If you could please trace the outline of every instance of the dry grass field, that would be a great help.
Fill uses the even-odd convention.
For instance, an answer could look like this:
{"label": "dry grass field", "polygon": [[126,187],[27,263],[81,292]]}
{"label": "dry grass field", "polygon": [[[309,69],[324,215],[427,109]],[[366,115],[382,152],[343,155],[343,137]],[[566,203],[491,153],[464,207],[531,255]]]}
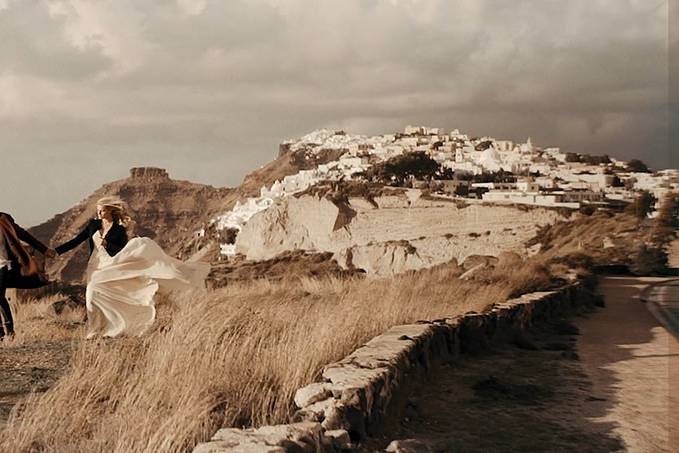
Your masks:
{"label": "dry grass field", "polygon": [[[0,434],[0,451],[22,452],[27,451],[183,451],[212,434],[219,426],[241,426],[286,422],[292,414],[294,390],[316,379],[323,365],[341,358],[366,341],[395,324],[455,315],[473,310],[478,311],[526,288],[531,290],[550,284],[550,277],[542,264],[512,262],[498,268],[486,279],[467,281],[458,279],[459,267],[445,266],[387,280],[304,279],[276,282],[263,280],[233,285],[204,294],[163,297],[159,300],[159,319],[153,331],[139,338],[82,341],[82,312],[70,312],[64,320],[53,317],[45,300],[19,306],[16,344],[23,345],[60,338],[77,340],[69,368],[49,391],[29,396],[13,410],[6,427]],[[6,343],[2,348],[15,347]]]}
{"label": "dry grass field", "polygon": [[[222,426],[248,426],[289,421],[294,409],[292,399],[296,389],[317,379],[323,366],[339,359],[393,325],[484,310],[490,305],[524,293],[553,287],[555,278],[570,268],[629,257],[629,250],[649,235],[649,229],[628,215],[596,215],[544,229],[537,240],[545,246],[540,254],[524,261],[510,254],[500,258],[498,264],[465,280],[458,278],[464,269],[452,264],[386,279],[338,278],[334,277],[241,281],[203,294],[163,296],[157,302],[159,318],[153,330],[142,337],[83,341],[83,308],[57,316],[50,309],[51,299],[32,301],[17,307],[17,339],[0,346],[0,352],[16,354],[59,341],[61,350],[72,350],[72,356],[62,366],[61,377],[36,386],[37,391],[15,404],[5,428],[0,433],[0,451],[79,451],[98,452],[186,451]],[[616,246],[605,248],[607,240]]]}

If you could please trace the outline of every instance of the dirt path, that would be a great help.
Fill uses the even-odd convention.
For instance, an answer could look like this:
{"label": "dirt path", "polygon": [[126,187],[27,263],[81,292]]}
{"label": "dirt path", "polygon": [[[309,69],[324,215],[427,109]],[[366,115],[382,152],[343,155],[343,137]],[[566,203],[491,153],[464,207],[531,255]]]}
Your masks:
{"label": "dirt path", "polygon": [[600,290],[605,296],[607,307],[585,316],[575,318],[571,327],[565,323],[545,326],[513,344],[495,347],[492,351],[476,357],[469,356],[438,367],[426,381],[410,391],[409,398],[395,403],[382,435],[362,445],[363,452],[381,451],[394,439],[413,439],[413,451],[462,452],[595,452],[618,451],[645,452],[671,452],[670,445],[679,445],[679,439],[669,439],[671,426],[679,426],[677,398],[679,381],[678,374],[679,350],[676,340],[665,331],[637,299],[640,290],[653,279],[615,278],[602,279]]}
{"label": "dirt path", "polygon": [[44,392],[54,384],[67,368],[71,355],[71,342],[67,341],[56,342],[36,343],[15,346],[10,343],[0,345],[0,429],[4,428],[12,408],[32,391]]}
{"label": "dirt path", "polygon": [[593,383],[593,391],[605,396],[612,403],[604,415],[594,419],[598,422],[612,423],[614,433],[620,437],[629,451],[679,451],[679,436],[669,428],[679,426],[679,342],[665,330],[638,299],[640,291],[650,282],[659,280],[622,277],[610,277],[602,280],[600,290],[605,296],[607,308],[596,315],[578,322],[582,335],[578,343],[578,349],[584,369]]}
{"label": "dirt path", "polygon": [[670,243],[668,251],[668,265],[670,268],[679,269],[679,239],[676,239]]}

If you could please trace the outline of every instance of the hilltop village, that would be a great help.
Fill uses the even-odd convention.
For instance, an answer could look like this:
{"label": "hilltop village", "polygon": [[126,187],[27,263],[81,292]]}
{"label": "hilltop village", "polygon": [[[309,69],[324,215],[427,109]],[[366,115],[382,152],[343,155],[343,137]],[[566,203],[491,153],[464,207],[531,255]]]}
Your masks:
{"label": "hilltop village", "polygon": [[[381,182],[385,185],[425,190],[434,195],[483,203],[504,204],[519,204],[574,209],[603,207],[632,201],[641,191],[647,191],[659,200],[668,192],[679,189],[679,170],[674,169],[652,172],[639,160],[623,161],[608,157],[564,152],[555,147],[543,148],[534,145],[529,137],[524,144],[490,137],[472,137],[456,129],[448,133],[439,128],[409,126],[401,133],[380,135],[371,137],[324,129],[315,131],[296,140],[285,141],[280,145],[279,156],[294,152],[308,163],[307,168],[261,188],[259,196],[248,199],[214,220],[217,230],[229,229],[238,232],[253,215],[272,206],[277,199],[302,192],[321,182],[357,180]],[[228,243],[221,245],[223,255],[235,255],[235,245]]]}

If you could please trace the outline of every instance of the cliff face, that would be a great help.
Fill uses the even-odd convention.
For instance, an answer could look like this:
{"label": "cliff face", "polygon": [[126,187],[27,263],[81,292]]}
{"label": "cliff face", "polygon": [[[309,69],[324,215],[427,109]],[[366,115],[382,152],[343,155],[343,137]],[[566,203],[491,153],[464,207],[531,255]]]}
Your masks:
{"label": "cliff face", "polygon": [[[434,266],[455,259],[460,262],[472,255],[487,255],[498,256],[501,252],[514,251],[524,255],[528,253],[523,244],[535,234],[539,226],[552,223],[561,218],[559,213],[543,208],[519,209],[509,206],[493,206],[478,204],[460,206],[451,200],[424,198],[418,189],[401,193],[379,196],[369,201],[363,198],[349,198],[346,206],[339,206],[325,198],[306,195],[299,198],[288,197],[273,207],[254,216],[245,226],[236,240],[236,251],[254,260],[269,259],[280,253],[298,249],[320,252],[332,252],[340,265],[346,268],[360,268],[373,275],[387,275]],[[345,211],[351,212],[351,218],[339,219]]]}
{"label": "cliff face", "polygon": [[[235,190],[220,188],[171,179],[164,169],[144,168],[133,168],[129,178],[106,184],[69,210],[56,216],[44,223],[29,229],[33,234],[44,242],[55,246],[74,237],[95,215],[97,200],[103,196],[117,195],[127,202],[131,211],[131,216],[136,223],[134,233],[137,235],[150,237],[160,244],[169,254],[175,255],[194,239],[196,230],[216,215],[231,207],[238,196]],[[53,261],[48,270],[52,278],[71,281],[82,281],[88,257],[88,247],[84,243],[74,251],[69,252]]]}

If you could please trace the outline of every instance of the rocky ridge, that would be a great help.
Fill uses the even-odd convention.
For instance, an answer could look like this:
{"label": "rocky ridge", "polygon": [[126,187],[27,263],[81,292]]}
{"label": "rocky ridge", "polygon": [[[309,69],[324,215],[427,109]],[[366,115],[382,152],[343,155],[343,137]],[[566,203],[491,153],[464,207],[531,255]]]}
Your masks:
{"label": "rocky ridge", "polygon": [[[198,234],[197,229],[201,224],[233,204],[232,198],[237,197],[233,189],[221,189],[206,185],[171,179],[164,169],[142,167],[131,169],[131,177],[109,183],[104,185],[70,209],[37,226],[29,229],[35,236],[47,244],[56,245],[72,238],[94,217],[96,210],[96,201],[103,196],[118,195],[128,203],[134,223],[134,234],[149,237],[157,241],[169,254],[181,256],[187,253],[187,244],[191,244]],[[51,262],[48,271],[53,279],[79,281],[83,279],[88,256],[87,246],[81,246],[77,250],[64,254]]]}

